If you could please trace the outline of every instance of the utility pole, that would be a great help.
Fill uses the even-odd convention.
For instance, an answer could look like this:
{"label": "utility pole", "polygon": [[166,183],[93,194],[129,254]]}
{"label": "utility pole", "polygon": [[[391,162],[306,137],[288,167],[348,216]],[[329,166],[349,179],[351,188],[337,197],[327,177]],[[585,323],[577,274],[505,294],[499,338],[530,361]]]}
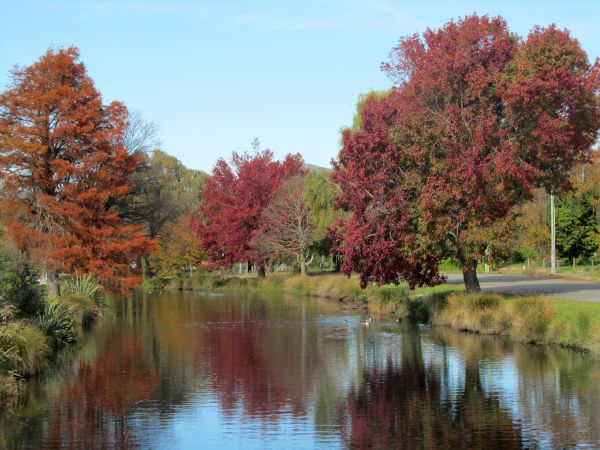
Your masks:
{"label": "utility pole", "polygon": [[550,204],[551,238],[551,273],[556,273],[556,220],[555,201],[555,197],[552,192],[550,195]]}

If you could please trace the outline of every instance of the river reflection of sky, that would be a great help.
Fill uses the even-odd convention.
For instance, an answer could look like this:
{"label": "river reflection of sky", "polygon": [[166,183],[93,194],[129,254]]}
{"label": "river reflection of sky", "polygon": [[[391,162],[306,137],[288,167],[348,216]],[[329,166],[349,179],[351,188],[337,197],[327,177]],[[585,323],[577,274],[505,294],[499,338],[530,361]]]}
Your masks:
{"label": "river reflection of sky", "polygon": [[0,447],[15,448],[109,447],[121,442],[121,448],[206,448],[227,449],[448,448],[449,443],[464,448],[500,445],[504,448],[600,447],[600,419],[596,413],[600,402],[599,366],[591,357],[562,349],[544,349],[510,344],[505,340],[376,319],[371,325],[363,325],[364,315],[355,311],[339,312],[338,305],[304,297],[286,297],[285,304],[276,296],[255,297],[223,296],[218,298],[167,294],[130,303],[115,304],[115,322],[106,321],[82,350],[80,363],[40,388],[40,407],[30,419],[24,411],[22,423],[0,419]]}

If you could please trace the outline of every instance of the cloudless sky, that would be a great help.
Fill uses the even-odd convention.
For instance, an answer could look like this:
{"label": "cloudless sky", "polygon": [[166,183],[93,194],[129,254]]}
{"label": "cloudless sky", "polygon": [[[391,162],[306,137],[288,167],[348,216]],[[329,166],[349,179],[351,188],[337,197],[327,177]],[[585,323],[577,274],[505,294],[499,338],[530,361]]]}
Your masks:
{"label": "cloudless sky", "polygon": [[451,19],[474,13],[504,16],[511,30],[525,37],[534,24],[547,25],[553,23],[570,30],[593,60],[600,55],[600,1],[480,1],[320,0],[298,1],[278,0],[248,1],[54,0],[0,0],[0,89],[6,87],[9,71],[15,64],[29,65],[50,47],[76,45],[105,102],[120,100],[159,126],[161,147],[191,167],[208,171],[219,157],[229,158],[231,152],[249,150],[254,137],[280,157],[287,153],[300,152],[307,163],[328,166],[339,150],[339,128],[351,123],[358,95],[373,89],[387,89],[391,83],[379,69],[399,37],[442,25]]}

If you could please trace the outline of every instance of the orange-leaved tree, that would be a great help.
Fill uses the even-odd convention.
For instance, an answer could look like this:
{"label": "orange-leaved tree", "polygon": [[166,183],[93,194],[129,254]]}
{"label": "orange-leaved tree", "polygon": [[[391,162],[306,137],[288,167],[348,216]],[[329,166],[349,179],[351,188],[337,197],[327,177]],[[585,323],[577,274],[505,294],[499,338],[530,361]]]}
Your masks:
{"label": "orange-leaved tree", "polygon": [[117,101],[104,106],[100,94],[79,59],[78,49],[71,47],[66,49],[49,50],[31,66],[12,70],[10,86],[0,95],[0,146],[1,208],[7,238],[45,273],[52,293],[58,294],[58,273],[77,274],[90,273],[96,276],[110,292],[128,290],[139,283],[140,277],[130,269],[136,257],[154,244],[135,225],[124,225],[113,206],[129,189],[128,175],[140,164],[137,156],[128,154],[124,144],[124,133],[128,118],[127,108]]}

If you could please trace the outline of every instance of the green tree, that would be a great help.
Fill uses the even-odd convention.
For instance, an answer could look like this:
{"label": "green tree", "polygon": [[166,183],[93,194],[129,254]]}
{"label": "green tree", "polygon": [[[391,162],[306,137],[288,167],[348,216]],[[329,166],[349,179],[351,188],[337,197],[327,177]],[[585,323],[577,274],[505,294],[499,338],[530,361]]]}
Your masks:
{"label": "green tree", "polygon": [[323,169],[321,170],[311,170],[307,175],[305,179],[305,187],[304,198],[310,212],[311,220],[315,227],[313,238],[310,248],[311,251],[319,255],[325,256],[331,254],[333,243],[328,230],[334,225],[336,219],[340,216],[341,212],[335,208],[335,200],[339,194],[339,187],[331,178],[329,171]]}
{"label": "green tree", "polygon": [[45,289],[38,281],[38,274],[35,270],[32,265],[23,260],[17,252],[12,252],[4,246],[2,239],[2,230],[0,227],[0,308],[6,305],[10,305],[16,316],[23,317],[32,317],[40,313],[44,307]]}
{"label": "green tree", "polygon": [[588,192],[581,193],[575,192],[565,194],[558,199],[556,220],[557,236],[556,241],[558,254],[562,257],[567,258],[578,258],[586,262],[591,257],[598,248],[598,244],[595,238],[595,232],[598,225],[596,219],[592,202],[592,193]]}
{"label": "green tree", "polygon": [[142,153],[142,164],[139,170],[132,175],[132,182],[133,186],[130,192],[120,203],[119,207],[120,215],[130,222],[143,225],[151,238],[156,238],[167,224],[177,221],[181,215],[190,214],[198,205],[204,183],[209,176],[205,173],[185,167],[179,160],[160,150],[155,150],[149,153]]}

